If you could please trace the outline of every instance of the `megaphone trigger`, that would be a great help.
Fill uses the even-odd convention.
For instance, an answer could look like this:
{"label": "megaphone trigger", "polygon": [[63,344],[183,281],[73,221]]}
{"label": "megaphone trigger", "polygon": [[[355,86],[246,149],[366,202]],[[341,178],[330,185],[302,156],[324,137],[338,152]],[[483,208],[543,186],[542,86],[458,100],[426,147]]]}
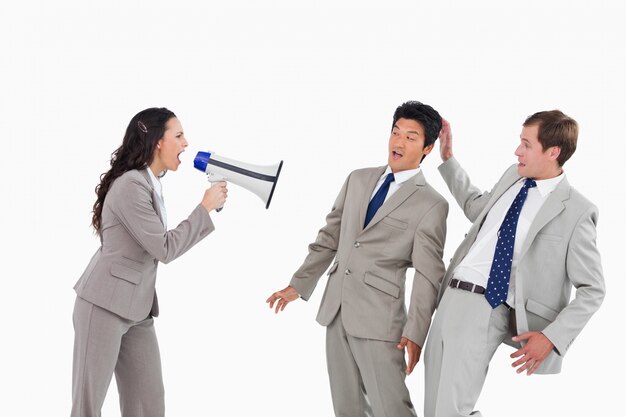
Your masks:
{"label": "megaphone trigger", "polygon": [[207,180],[213,184],[219,182],[223,181],[227,181],[227,177],[223,176],[211,171],[207,171],[209,172],[205,172],[207,176]]}

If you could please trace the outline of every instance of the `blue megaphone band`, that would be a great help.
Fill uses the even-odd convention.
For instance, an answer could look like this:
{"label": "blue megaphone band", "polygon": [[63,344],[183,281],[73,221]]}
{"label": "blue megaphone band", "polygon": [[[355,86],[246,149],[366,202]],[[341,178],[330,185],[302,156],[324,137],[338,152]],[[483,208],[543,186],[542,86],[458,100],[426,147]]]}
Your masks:
{"label": "blue megaphone band", "polygon": [[206,168],[208,164],[209,159],[210,161],[211,153],[209,152],[205,152],[199,151],[201,152],[198,152],[194,160],[194,167],[199,170],[203,172],[206,172]]}

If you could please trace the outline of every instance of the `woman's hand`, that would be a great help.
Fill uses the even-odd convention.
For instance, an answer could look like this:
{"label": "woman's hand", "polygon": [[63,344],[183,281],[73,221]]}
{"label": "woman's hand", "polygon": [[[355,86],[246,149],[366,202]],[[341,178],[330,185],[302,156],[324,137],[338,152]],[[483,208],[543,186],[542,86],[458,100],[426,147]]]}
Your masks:
{"label": "woman's hand", "polygon": [[203,198],[201,203],[209,212],[215,209],[223,207],[228,194],[227,186],[226,182],[221,181],[214,184],[208,189],[206,190]]}

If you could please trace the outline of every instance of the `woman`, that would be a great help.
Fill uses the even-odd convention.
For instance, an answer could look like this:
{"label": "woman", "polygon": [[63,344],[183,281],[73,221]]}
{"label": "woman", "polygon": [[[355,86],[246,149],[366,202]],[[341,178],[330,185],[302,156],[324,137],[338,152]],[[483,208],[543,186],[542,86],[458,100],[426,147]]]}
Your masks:
{"label": "woman", "polygon": [[218,183],[206,190],[201,202],[175,229],[168,231],[159,178],[168,170],[176,171],[181,162],[179,156],[188,145],[180,123],[174,113],[164,108],[149,108],[139,113],[130,121],[121,146],[112,154],[110,170],[101,176],[101,182],[96,188],[97,199],[93,207],[92,225],[100,237],[101,245],[74,288],[77,294],[73,317],[75,333],[73,365],[73,398],[72,417],[100,416],[100,412],[113,372],[115,372],[123,416],[145,416],[156,417],[164,415],[164,395],[159,350],[152,318],[159,314],[155,285],[158,262],[168,263],[184,253],[215,229],[208,212],[223,205],[227,195],[226,183]]}

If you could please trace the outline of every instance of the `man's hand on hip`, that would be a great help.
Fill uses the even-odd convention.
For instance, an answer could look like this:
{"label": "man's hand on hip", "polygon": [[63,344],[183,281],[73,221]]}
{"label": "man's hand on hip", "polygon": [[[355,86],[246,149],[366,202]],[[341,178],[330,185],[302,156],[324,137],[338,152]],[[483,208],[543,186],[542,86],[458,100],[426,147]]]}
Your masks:
{"label": "man's hand on hip", "polygon": [[520,373],[526,370],[528,375],[532,374],[542,362],[550,353],[554,347],[551,341],[541,332],[526,332],[512,338],[513,341],[518,342],[525,340],[528,342],[521,348],[510,355],[511,358],[517,358],[521,356],[522,357],[512,364],[513,367],[519,367],[515,372]]}

